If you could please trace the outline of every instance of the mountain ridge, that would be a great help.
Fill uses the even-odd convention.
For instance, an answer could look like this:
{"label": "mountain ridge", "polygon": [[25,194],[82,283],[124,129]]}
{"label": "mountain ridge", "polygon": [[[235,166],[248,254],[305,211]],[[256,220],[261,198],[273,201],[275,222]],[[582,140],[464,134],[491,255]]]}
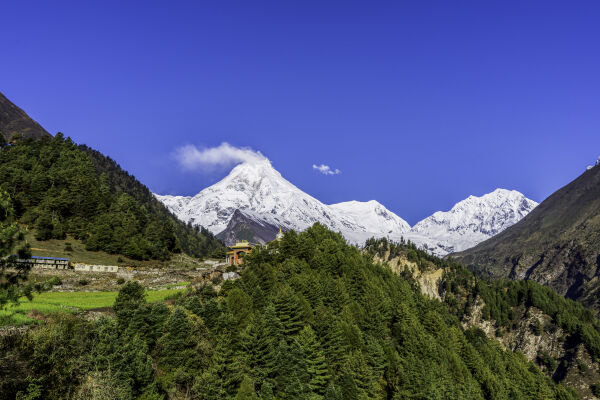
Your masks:
{"label": "mountain ridge", "polygon": [[[227,176],[217,183],[202,190],[194,196],[154,195],[184,222],[203,226],[215,234],[234,240],[230,233],[226,232],[231,217],[238,210],[275,227],[300,231],[317,222],[335,231],[339,231],[352,243],[361,245],[370,237],[384,237],[397,241],[404,239],[410,240],[437,255],[444,255],[476,244],[516,222],[538,204],[518,192],[500,189],[480,197],[472,196],[458,203],[449,211],[436,213],[411,227],[406,221],[375,200],[363,202],[355,200],[328,205],[307,194],[288,181],[273,168],[269,160],[265,158],[259,161],[247,162],[236,165]],[[464,217],[468,220],[461,228],[456,221]],[[425,225],[436,226],[438,231],[424,229]],[[461,214],[460,206],[473,205]],[[447,226],[445,232],[440,226]],[[458,232],[450,232],[450,227]]]}

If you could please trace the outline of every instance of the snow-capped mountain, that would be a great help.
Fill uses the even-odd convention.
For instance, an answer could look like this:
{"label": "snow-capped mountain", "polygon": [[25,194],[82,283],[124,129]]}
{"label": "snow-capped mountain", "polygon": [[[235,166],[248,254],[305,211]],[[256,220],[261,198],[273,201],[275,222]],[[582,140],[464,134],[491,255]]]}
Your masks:
{"label": "snow-capped mountain", "polygon": [[354,201],[343,202],[329,205],[331,209],[336,210],[340,214],[353,219],[356,225],[360,225],[365,228],[365,232],[370,233],[377,233],[381,236],[386,236],[390,235],[394,236],[408,232],[411,228],[407,222],[392,212],[387,209],[381,204],[374,200],[364,202]]}
{"label": "snow-capped mountain", "polygon": [[428,248],[436,254],[446,254],[467,249],[497,234],[520,220],[539,204],[515,190],[497,189],[480,197],[471,196],[457,203],[450,211],[444,212],[439,211],[417,223],[406,237],[416,243]]}
{"label": "snow-capped mountain", "polygon": [[318,222],[335,231],[340,231],[350,242],[359,243],[374,235],[384,237],[389,230],[405,232],[410,228],[407,223],[376,202],[366,203],[364,218],[357,218],[353,211],[346,212],[345,206],[334,207],[326,205],[298,188],[282,177],[280,173],[273,168],[269,160],[263,159],[237,165],[223,180],[203,190],[193,197],[156,195],[169,209],[183,221],[203,226],[215,234],[222,232],[227,226],[229,221],[236,210],[240,210],[246,215],[261,219],[272,225],[300,231]]}
{"label": "snow-capped mountain", "polygon": [[[183,221],[203,226],[213,233],[223,235],[236,210],[242,211],[246,220],[263,221],[271,226],[301,231],[317,222],[343,234],[349,242],[361,245],[369,237],[385,237],[397,241],[404,237],[437,255],[443,255],[471,247],[516,223],[538,204],[518,192],[500,189],[480,197],[472,196],[458,203],[449,212],[438,212],[411,227],[407,222],[374,200],[365,202],[353,201],[327,205],[307,194],[282,177],[272,166],[269,160],[265,158],[237,165],[224,179],[193,196],[154,195]],[[234,236],[229,232],[228,236],[232,241]]]}

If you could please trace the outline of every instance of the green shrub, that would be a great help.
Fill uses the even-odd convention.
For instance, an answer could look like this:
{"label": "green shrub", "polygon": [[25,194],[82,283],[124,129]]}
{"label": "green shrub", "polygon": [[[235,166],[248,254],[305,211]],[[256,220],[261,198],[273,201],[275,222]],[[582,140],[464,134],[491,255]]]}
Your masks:
{"label": "green shrub", "polygon": [[47,283],[52,286],[62,285],[62,280],[57,276],[53,277],[47,282]]}

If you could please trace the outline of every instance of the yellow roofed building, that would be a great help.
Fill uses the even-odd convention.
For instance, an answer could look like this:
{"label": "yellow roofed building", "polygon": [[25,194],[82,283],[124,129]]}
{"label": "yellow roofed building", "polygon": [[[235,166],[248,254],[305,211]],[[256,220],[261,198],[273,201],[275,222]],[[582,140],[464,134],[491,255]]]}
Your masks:
{"label": "yellow roofed building", "polygon": [[230,247],[231,250],[226,253],[226,263],[229,265],[239,265],[243,263],[243,259],[244,255],[250,253],[252,249],[252,245],[247,241],[243,240]]}

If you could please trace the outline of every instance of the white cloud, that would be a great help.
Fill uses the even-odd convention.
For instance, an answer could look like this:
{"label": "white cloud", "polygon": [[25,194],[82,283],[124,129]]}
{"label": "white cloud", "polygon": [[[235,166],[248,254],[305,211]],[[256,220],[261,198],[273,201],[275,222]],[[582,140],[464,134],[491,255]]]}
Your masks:
{"label": "white cloud", "polygon": [[206,148],[199,148],[193,145],[182,146],[176,150],[175,155],[181,165],[187,169],[194,169],[198,167],[214,166],[225,167],[242,162],[256,162],[266,160],[266,157],[258,151],[255,151],[250,148],[242,148],[233,146],[223,141],[219,146]]}
{"label": "white cloud", "polygon": [[341,173],[342,172],[338,169],[332,169],[327,165],[323,164],[319,165],[313,164],[313,169],[317,170],[321,173],[325,175],[336,175]]}

